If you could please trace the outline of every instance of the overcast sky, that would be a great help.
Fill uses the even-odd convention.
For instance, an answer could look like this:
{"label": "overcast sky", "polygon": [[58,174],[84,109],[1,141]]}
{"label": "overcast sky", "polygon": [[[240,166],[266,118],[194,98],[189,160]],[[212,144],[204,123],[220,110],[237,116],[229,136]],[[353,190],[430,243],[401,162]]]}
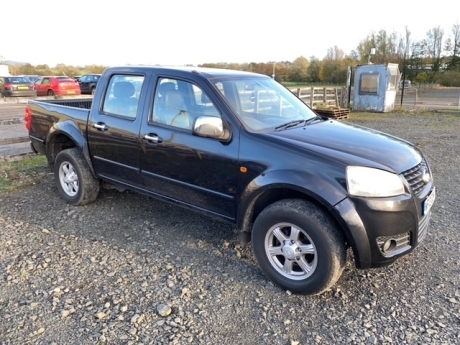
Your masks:
{"label": "overcast sky", "polygon": [[53,66],[60,62],[69,65],[81,65],[95,64],[108,66],[131,64],[165,64],[169,65],[200,64],[208,62],[253,62],[292,61],[301,56],[323,58],[329,48],[336,45],[348,54],[371,32],[383,29],[403,35],[407,26],[416,40],[425,38],[427,31],[439,25],[444,29],[445,37],[452,32],[452,26],[460,21],[460,5],[443,3],[437,8],[435,4],[400,0],[372,1],[351,1],[335,0],[311,2],[304,0],[265,1],[257,0],[208,1],[204,0],[141,0],[119,1],[78,0],[74,2],[59,0],[26,0],[10,1],[0,4],[1,12],[0,56],[5,59]]}

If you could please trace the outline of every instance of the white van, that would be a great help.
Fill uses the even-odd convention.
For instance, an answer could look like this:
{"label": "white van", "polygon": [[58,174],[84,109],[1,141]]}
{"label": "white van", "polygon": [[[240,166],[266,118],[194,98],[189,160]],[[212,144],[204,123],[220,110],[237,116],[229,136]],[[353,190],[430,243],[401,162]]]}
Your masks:
{"label": "white van", "polygon": [[9,70],[9,66],[7,65],[0,65],[0,76],[10,76]]}

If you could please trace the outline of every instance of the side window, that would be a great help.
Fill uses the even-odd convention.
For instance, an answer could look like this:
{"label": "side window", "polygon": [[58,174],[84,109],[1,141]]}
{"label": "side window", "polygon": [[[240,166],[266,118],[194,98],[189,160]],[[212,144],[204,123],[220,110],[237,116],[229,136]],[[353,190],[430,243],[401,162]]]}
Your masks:
{"label": "side window", "polygon": [[151,121],[171,126],[191,130],[194,122],[199,116],[209,116],[220,117],[219,113],[206,93],[199,87],[189,82],[167,78],[159,78],[156,89],[155,88],[154,103]]}
{"label": "side window", "polygon": [[84,76],[80,78],[79,81],[82,82],[86,82],[87,76]]}
{"label": "side window", "polygon": [[142,84],[144,80],[144,76],[124,75],[113,75],[110,80],[107,88],[102,111],[111,114],[134,119],[137,115],[137,111],[139,102],[139,98],[134,85],[138,83]]}

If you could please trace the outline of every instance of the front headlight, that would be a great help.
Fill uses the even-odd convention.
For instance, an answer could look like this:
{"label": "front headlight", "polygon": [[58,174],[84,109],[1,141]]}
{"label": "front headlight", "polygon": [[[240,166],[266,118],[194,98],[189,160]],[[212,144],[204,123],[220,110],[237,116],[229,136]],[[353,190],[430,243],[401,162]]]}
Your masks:
{"label": "front headlight", "polygon": [[404,194],[405,191],[403,183],[400,177],[396,174],[381,170],[372,168],[356,166],[348,166],[346,171],[348,191],[350,195],[362,197],[389,197]]}

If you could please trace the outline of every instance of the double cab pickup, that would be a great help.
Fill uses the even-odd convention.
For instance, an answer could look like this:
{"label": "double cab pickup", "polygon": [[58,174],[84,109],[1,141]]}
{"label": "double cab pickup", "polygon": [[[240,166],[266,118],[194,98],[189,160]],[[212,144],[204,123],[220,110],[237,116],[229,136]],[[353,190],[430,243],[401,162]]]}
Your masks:
{"label": "double cab pickup", "polygon": [[331,288],[338,280],[346,263],[347,249],[351,247],[356,268],[363,269],[388,265],[417,247],[427,235],[431,209],[436,197],[431,170],[424,154],[409,142],[381,132],[318,115],[288,89],[269,77],[247,72],[189,67],[129,66],[107,68],[101,77],[92,99],[29,101],[26,109],[25,120],[33,150],[46,157],[55,177],[56,186],[62,198],[69,204],[77,206],[96,201],[101,183],[112,185],[119,190],[127,189],[198,211],[234,224],[239,231],[239,239],[245,243],[251,241],[254,254],[262,270],[269,279],[282,288],[298,294],[319,294]]}

